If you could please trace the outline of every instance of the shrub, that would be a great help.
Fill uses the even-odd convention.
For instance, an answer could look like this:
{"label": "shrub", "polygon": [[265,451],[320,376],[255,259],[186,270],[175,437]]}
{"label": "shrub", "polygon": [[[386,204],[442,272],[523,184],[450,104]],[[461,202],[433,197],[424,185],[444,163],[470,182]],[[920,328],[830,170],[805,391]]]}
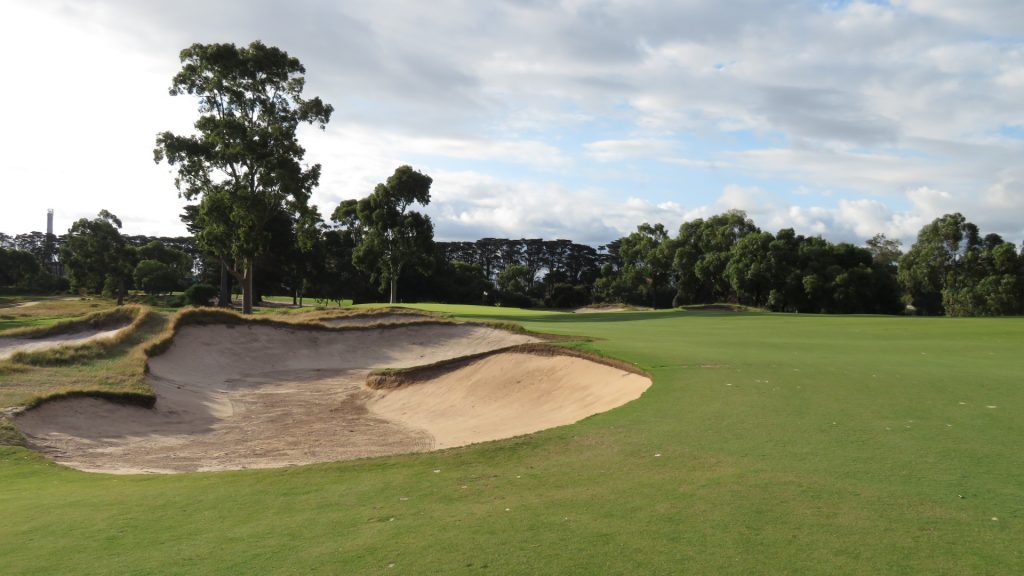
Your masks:
{"label": "shrub", "polygon": [[218,288],[207,284],[194,284],[184,291],[184,298],[186,303],[195,306],[205,306],[209,305],[211,300],[217,296],[219,292]]}
{"label": "shrub", "polygon": [[157,294],[174,292],[179,286],[179,279],[178,274],[171,266],[155,260],[142,260],[135,268],[133,276],[136,287],[141,289],[148,294]]}
{"label": "shrub", "polygon": [[506,307],[530,308],[536,306],[537,304],[534,300],[525,294],[501,292],[498,296],[498,305]]}
{"label": "shrub", "polygon": [[582,306],[588,303],[589,298],[589,294],[584,286],[576,286],[566,283],[557,283],[552,286],[546,302],[547,306],[554,308],[574,308]]}

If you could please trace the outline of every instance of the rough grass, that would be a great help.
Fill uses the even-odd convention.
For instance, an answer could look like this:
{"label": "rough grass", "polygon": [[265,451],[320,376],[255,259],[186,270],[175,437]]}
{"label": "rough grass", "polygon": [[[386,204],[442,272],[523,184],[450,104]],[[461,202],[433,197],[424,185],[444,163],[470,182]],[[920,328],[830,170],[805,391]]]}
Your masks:
{"label": "rough grass", "polygon": [[1024,453],[1020,448],[1023,430],[1024,319],[931,319],[663,311],[575,314],[440,305],[427,307],[467,319],[522,323],[529,330],[590,337],[580,347],[633,362],[653,374],[654,384],[639,400],[573,425],[518,438],[439,452],[269,470],[159,476],[111,476],[66,470],[23,448],[0,448],[0,549],[4,574],[242,574],[475,574],[1024,574]]}
{"label": "rough grass", "polygon": [[23,338],[37,338],[86,330],[107,330],[122,327],[118,332],[108,337],[81,343],[70,342],[59,347],[42,350],[17,352],[10,359],[13,363],[37,366],[71,366],[102,358],[114,356],[123,351],[125,342],[138,342],[140,331],[143,327],[163,323],[163,319],[151,309],[139,306],[126,306],[92,314],[80,320],[67,321],[21,336]]}
{"label": "rough grass", "polygon": [[122,306],[93,312],[79,318],[72,318],[38,326],[28,326],[0,332],[0,336],[34,339],[89,330],[104,330],[129,324],[137,320],[142,312],[143,308],[139,306]]}
{"label": "rough grass", "polygon": [[129,325],[112,337],[81,344],[74,344],[46,350],[18,353],[0,363],[0,445],[21,443],[21,437],[10,424],[9,417],[19,409],[35,406],[43,402],[65,397],[80,396],[100,397],[115,401],[150,406],[156,401],[145,379],[145,365],[144,344],[163,330],[166,320],[163,316],[147,308],[132,306],[101,313],[103,317],[88,320],[100,323],[115,320],[133,319]]}
{"label": "rough grass", "polygon": [[[102,310],[113,308],[117,305],[113,300],[101,298],[57,297],[9,296],[0,296],[0,336],[9,336],[19,329],[47,326]],[[23,305],[29,303],[34,303],[28,307]]]}

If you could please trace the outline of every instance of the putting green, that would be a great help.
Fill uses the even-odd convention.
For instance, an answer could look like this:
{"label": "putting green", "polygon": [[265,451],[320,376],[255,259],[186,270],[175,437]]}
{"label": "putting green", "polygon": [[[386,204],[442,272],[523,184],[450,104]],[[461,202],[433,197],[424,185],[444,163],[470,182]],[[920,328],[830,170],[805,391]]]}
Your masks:
{"label": "putting green", "polygon": [[0,556],[5,574],[354,573],[748,574],[753,573],[825,574],[1024,574],[1024,381],[1024,319],[935,319],[678,312],[551,313],[489,308],[429,306],[468,318],[516,321],[533,330],[595,337],[585,347],[639,364],[653,374],[655,384],[637,401],[573,425],[519,438],[439,452],[270,470],[160,476],[110,476],[63,469],[24,449],[0,449]]}

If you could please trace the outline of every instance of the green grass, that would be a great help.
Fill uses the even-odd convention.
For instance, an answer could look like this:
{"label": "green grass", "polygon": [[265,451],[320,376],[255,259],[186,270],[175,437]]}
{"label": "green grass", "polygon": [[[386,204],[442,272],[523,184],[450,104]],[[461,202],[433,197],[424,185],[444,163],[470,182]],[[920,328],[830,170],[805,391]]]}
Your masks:
{"label": "green grass", "polygon": [[83,473],[59,467],[22,448],[0,448],[0,552],[4,574],[375,574],[1024,574],[1024,360],[1024,319],[944,319],[816,316],[680,311],[573,314],[464,306],[423,306],[474,320],[520,322],[529,330],[589,336],[580,347],[634,362],[653,374],[654,384],[640,400],[577,424],[525,437],[442,452],[262,471],[122,477]]}
{"label": "green grass", "polygon": [[[263,296],[263,301],[281,304],[286,304],[291,305],[293,301],[292,296]],[[317,303],[315,298],[307,296],[303,298],[303,308],[316,307],[321,305]],[[352,305],[352,299],[346,299],[341,302],[343,307]],[[329,304],[324,304],[325,307],[338,308],[337,303],[332,302]]]}
{"label": "green grass", "polygon": [[[24,295],[26,296],[0,296],[0,336],[5,336],[7,331],[17,331],[23,329],[51,326],[57,323],[114,307],[115,301],[102,298],[83,298],[67,296],[56,297]],[[30,306],[18,306],[29,302],[37,302]]]}

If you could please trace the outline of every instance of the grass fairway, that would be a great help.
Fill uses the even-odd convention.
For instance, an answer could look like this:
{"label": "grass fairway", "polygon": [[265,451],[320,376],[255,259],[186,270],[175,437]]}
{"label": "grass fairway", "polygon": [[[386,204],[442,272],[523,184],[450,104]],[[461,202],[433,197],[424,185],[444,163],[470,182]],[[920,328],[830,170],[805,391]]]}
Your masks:
{"label": "grass fairway", "polygon": [[0,572],[7,574],[476,574],[1022,574],[1024,565],[1024,319],[944,319],[773,315],[668,311],[574,314],[450,306],[423,306],[469,318],[520,322],[531,330],[595,337],[584,347],[637,363],[653,374],[654,384],[640,400],[580,423],[521,438],[434,453],[272,470],[162,476],[108,476],[63,469],[22,448],[0,448]]}

